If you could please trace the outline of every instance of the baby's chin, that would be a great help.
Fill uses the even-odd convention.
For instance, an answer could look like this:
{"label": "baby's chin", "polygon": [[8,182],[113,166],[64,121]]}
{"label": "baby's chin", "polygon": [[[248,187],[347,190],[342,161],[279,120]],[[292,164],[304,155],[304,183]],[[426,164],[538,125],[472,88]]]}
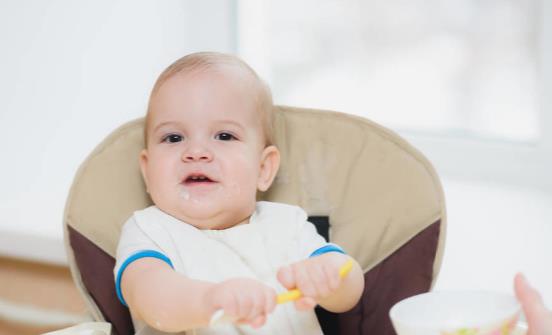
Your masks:
{"label": "baby's chin", "polygon": [[188,204],[185,206],[181,206],[175,216],[180,220],[189,224],[199,229],[219,230],[228,228],[239,224],[248,219],[252,212],[243,209],[241,210],[224,208],[218,206],[212,202],[205,202],[207,203],[192,204]]}

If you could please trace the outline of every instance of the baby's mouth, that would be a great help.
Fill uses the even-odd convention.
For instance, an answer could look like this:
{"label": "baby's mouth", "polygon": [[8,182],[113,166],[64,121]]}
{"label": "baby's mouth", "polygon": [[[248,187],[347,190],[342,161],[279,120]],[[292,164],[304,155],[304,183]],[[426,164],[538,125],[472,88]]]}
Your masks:
{"label": "baby's mouth", "polygon": [[216,182],[206,175],[202,174],[192,174],[183,180],[183,184],[189,186],[198,185],[202,185],[211,184]]}

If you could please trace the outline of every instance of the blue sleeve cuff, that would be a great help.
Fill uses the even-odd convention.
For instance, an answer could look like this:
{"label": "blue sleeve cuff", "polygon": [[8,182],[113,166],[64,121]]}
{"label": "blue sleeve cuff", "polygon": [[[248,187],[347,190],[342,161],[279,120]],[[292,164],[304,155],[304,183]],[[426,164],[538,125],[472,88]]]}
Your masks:
{"label": "blue sleeve cuff", "polygon": [[147,257],[160,259],[165,262],[174,269],[173,265],[169,258],[163,254],[157,251],[153,250],[142,250],[132,255],[126,259],[119,269],[117,273],[115,287],[116,285],[116,290],[117,296],[119,300],[123,305],[128,307],[122,295],[121,286],[120,288],[122,274],[128,265],[137,260],[143,258]]}
{"label": "blue sleeve cuff", "polygon": [[336,252],[340,253],[345,254],[344,250],[337,245],[332,243],[328,244],[326,244],[326,245],[317,249],[313,252],[310,254],[309,258],[321,255],[330,252]]}

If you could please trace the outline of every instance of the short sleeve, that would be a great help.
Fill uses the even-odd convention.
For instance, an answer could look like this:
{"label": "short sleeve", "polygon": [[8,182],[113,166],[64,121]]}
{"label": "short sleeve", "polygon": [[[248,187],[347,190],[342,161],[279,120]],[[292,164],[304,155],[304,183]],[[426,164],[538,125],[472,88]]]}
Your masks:
{"label": "short sleeve", "polygon": [[305,211],[299,207],[297,207],[296,222],[298,225],[298,258],[299,260],[317,256],[330,252],[337,252],[345,254],[345,253],[341,247],[333,243],[328,243],[317,231],[315,225],[307,220],[307,215]]}
{"label": "short sleeve", "polygon": [[315,251],[320,249],[324,247],[328,244],[323,237],[319,235],[314,224],[306,220],[302,220],[304,221],[300,223],[298,235],[299,259],[305,259],[311,256]]}
{"label": "short sleeve", "polygon": [[120,281],[123,273],[127,266],[133,262],[141,258],[148,257],[156,258],[161,260],[173,267],[171,260],[164,254],[151,238],[150,238],[141,230],[133,216],[123,225],[116,253],[116,263],[114,269],[114,273],[117,295],[122,304],[126,306],[120,287]]}

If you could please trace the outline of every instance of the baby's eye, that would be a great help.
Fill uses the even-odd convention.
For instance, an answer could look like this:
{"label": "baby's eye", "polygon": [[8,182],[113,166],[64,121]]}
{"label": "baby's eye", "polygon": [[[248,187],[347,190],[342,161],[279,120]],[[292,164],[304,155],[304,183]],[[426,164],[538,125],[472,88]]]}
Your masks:
{"label": "baby's eye", "polygon": [[174,134],[170,134],[166,136],[165,136],[162,141],[165,142],[170,143],[174,143],[182,141],[183,137],[180,135]]}
{"label": "baby's eye", "polygon": [[220,132],[222,133],[218,133],[215,137],[215,139],[223,141],[227,141],[236,140],[238,139],[232,134],[227,132]]}

